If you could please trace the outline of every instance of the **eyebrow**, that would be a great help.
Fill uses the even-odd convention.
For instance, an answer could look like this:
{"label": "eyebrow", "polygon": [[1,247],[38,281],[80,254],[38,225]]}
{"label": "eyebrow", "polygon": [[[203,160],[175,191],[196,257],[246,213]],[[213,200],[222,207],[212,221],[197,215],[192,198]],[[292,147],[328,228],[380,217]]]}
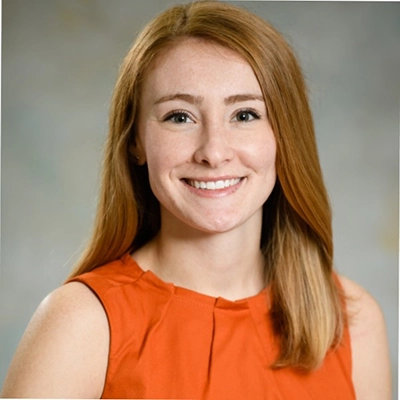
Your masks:
{"label": "eyebrow", "polygon": [[[162,103],[171,101],[176,100],[182,100],[195,105],[199,105],[203,102],[204,98],[200,96],[194,96],[189,94],[183,93],[177,93],[169,95],[163,96],[155,101],[155,105]],[[234,104],[238,102],[242,102],[254,100],[264,102],[263,96],[258,94],[236,94],[238,95],[233,95],[226,98],[224,100],[225,105],[230,105]]]}
{"label": "eyebrow", "polygon": [[229,96],[228,98],[224,99],[224,103],[227,105],[231,105],[236,103],[238,102],[253,101],[255,100],[260,101],[264,103],[264,99],[262,95],[254,94],[236,94],[238,95]]}
{"label": "eyebrow", "polygon": [[203,102],[203,97],[199,96],[194,96],[189,94],[181,93],[177,93],[175,94],[167,95],[162,97],[155,101],[155,105],[166,102],[176,100],[182,100],[195,105],[199,105]]}

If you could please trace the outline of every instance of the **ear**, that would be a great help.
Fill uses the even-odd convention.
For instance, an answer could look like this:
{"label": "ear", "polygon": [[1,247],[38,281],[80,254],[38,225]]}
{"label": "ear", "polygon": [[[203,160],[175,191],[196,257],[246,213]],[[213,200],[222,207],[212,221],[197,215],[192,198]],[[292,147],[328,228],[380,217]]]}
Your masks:
{"label": "ear", "polygon": [[131,159],[135,165],[143,166],[146,162],[146,157],[140,142],[138,143],[137,144],[136,141],[129,145],[129,151],[131,158]]}

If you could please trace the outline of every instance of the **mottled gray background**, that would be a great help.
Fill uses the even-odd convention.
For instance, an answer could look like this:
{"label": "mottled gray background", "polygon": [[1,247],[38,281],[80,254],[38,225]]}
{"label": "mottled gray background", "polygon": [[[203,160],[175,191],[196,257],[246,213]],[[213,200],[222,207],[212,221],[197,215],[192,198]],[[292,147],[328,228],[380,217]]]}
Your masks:
{"label": "mottled gray background", "polygon": [[[102,146],[106,134],[108,105],[120,62],[138,32],[151,17],[174,2],[166,0],[136,1],[130,0],[3,0],[2,89],[2,216],[0,370],[0,386],[12,356],[30,318],[42,298],[63,281],[87,238],[95,210]],[[392,358],[394,398],[397,398],[398,252],[398,166],[400,39],[400,3],[294,2],[245,2],[235,2],[249,8],[274,24],[292,43],[300,57],[310,90],[322,165],[333,206],[337,269],[369,290],[382,306],[387,322]]]}

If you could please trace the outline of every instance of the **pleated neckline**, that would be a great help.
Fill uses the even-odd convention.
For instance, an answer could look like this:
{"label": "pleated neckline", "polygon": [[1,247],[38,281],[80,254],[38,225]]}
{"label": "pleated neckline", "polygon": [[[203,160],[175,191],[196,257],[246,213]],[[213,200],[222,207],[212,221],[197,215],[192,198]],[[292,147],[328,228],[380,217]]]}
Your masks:
{"label": "pleated neckline", "polygon": [[144,271],[130,254],[126,252],[120,259],[125,266],[129,268],[129,272],[137,279],[139,279],[148,286],[158,292],[171,295],[180,300],[193,302],[214,308],[229,310],[243,310],[251,308],[252,305],[261,304],[269,308],[270,301],[269,300],[269,288],[268,286],[256,295],[234,301],[226,299],[222,297],[215,297],[198,292],[187,288],[181,287],[169,282],[163,280],[150,270]]}

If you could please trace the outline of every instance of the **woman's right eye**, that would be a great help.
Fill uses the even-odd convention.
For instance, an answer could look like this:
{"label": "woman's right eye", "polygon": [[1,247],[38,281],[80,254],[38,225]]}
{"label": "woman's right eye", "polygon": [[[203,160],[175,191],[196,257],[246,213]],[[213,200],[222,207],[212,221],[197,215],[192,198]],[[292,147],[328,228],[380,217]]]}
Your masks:
{"label": "woman's right eye", "polygon": [[193,123],[193,121],[186,112],[179,112],[173,111],[175,112],[170,113],[165,117],[164,121],[170,121],[176,124],[182,124],[189,123]]}

